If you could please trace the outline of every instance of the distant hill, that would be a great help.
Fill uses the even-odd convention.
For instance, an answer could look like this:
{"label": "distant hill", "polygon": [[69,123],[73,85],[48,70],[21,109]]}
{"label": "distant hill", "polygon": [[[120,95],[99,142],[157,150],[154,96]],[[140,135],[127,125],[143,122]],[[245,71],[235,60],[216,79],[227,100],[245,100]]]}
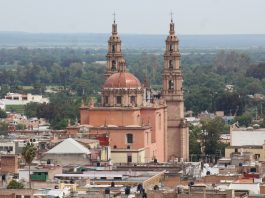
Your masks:
{"label": "distant hill", "polygon": [[[97,48],[106,47],[108,38],[110,34],[82,33],[64,34],[66,33],[34,33],[12,32],[0,32],[0,48],[5,47],[16,47],[20,46],[35,47],[93,47]],[[240,48],[265,47],[265,34],[263,35],[179,35],[181,48],[209,48],[213,49],[228,48]],[[163,48],[165,44],[166,35],[151,35],[129,34],[121,34],[122,43],[124,48],[158,49]]]}

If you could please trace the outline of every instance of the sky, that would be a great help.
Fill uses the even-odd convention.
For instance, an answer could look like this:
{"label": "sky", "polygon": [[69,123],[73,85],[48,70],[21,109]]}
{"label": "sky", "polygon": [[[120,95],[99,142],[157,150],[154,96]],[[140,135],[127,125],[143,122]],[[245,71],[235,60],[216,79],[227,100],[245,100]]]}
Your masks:
{"label": "sky", "polygon": [[111,26],[113,19],[113,14],[115,10],[119,33],[140,34],[166,34],[168,31],[168,27],[170,19],[170,12],[172,11],[177,33],[182,34],[265,34],[265,0],[0,0],[0,31],[16,31],[46,33],[109,33],[111,30]]}

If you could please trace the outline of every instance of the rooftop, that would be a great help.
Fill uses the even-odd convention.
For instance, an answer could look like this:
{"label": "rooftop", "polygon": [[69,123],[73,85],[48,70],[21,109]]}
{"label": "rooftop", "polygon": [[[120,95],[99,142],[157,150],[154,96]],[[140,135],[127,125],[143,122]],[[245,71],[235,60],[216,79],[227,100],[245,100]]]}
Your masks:
{"label": "rooftop", "polygon": [[57,145],[53,148],[44,154],[89,154],[91,153],[89,149],[88,149],[84,146],[73,139],[71,138],[67,138],[69,139],[65,139],[64,141]]}

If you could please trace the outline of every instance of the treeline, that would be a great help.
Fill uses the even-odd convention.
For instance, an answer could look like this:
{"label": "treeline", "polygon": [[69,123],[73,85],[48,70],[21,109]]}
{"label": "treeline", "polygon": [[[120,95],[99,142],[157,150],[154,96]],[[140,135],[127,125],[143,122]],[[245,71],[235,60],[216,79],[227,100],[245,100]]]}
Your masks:
{"label": "treeline", "polygon": [[[256,50],[235,51],[229,50],[225,51],[215,50],[185,50],[182,56],[182,68],[184,76],[184,81],[185,103],[186,110],[192,110],[195,114],[206,110],[212,112],[219,110],[224,111],[226,115],[240,115],[246,111],[252,111],[258,106],[260,109],[260,102],[250,100],[248,96],[258,93],[265,94],[265,50]],[[44,93],[46,85],[58,85],[63,86],[66,94],[75,94],[75,97],[79,97],[89,98],[91,95],[97,97],[103,83],[105,66],[101,64],[96,64],[95,61],[105,61],[106,50],[83,49],[61,48],[30,49],[26,48],[15,48],[13,49],[0,49],[0,82],[1,88],[0,93],[2,97],[7,91],[20,92],[26,92],[22,86],[33,86],[31,92],[38,93]],[[149,83],[154,89],[161,89],[162,80],[163,60],[162,51],[149,51],[143,52],[143,50],[125,50],[124,53],[128,70],[134,74],[143,82]],[[227,90],[226,85],[233,85],[231,90]]]}
{"label": "treeline", "polygon": [[[205,110],[212,112],[219,110],[224,111],[226,115],[240,115],[247,110],[249,110],[257,104],[248,97],[248,95],[259,94],[265,94],[265,76],[261,72],[259,77],[253,75],[262,68],[265,70],[265,62],[257,63],[246,54],[233,51],[226,52],[222,51],[215,55],[212,63],[208,66],[198,65],[189,66],[185,64],[184,71],[184,75],[185,79],[184,83],[185,93],[185,103],[187,110],[192,110],[196,113]],[[232,85],[231,89],[226,85]],[[252,73],[248,72],[252,70]]]}
{"label": "treeline", "polygon": [[18,48],[14,49],[0,49],[0,74],[1,96],[8,91],[20,92],[24,90],[20,90],[21,86],[33,86],[34,90],[34,93],[43,93],[43,91],[47,85],[59,85],[72,90],[76,91],[78,95],[84,94],[88,95],[92,94],[94,90],[98,90],[98,86],[102,80],[105,66],[93,63],[96,61],[104,59],[103,52],[95,50],[72,49],[68,48],[62,49],[37,49]]}
{"label": "treeline", "polygon": [[81,98],[64,93],[57,93],[59,94],[51,95],[50,98],[50,103],[46,104],[46,103],[41,104],[37,103],[28,103],[25,107],[25,115],[29,117],[33,117],[44,118],[48,120],[51,126],[51,128],[56,129],[63,129],[67,127],[68,123],[73,124],[79,122],[79,109],[81,102]]}

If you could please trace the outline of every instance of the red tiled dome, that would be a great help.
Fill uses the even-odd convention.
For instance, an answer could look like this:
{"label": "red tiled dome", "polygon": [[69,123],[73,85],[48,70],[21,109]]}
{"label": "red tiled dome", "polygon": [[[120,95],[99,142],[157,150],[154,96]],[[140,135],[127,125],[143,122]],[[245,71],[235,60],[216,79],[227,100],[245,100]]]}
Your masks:
{"label": "red tiled dome", "polygon": [[141,88],[141,84],[139,80],[132,74],[128,72],[119,72],[111,75],[105,82],[103,87],[106,88]]}

